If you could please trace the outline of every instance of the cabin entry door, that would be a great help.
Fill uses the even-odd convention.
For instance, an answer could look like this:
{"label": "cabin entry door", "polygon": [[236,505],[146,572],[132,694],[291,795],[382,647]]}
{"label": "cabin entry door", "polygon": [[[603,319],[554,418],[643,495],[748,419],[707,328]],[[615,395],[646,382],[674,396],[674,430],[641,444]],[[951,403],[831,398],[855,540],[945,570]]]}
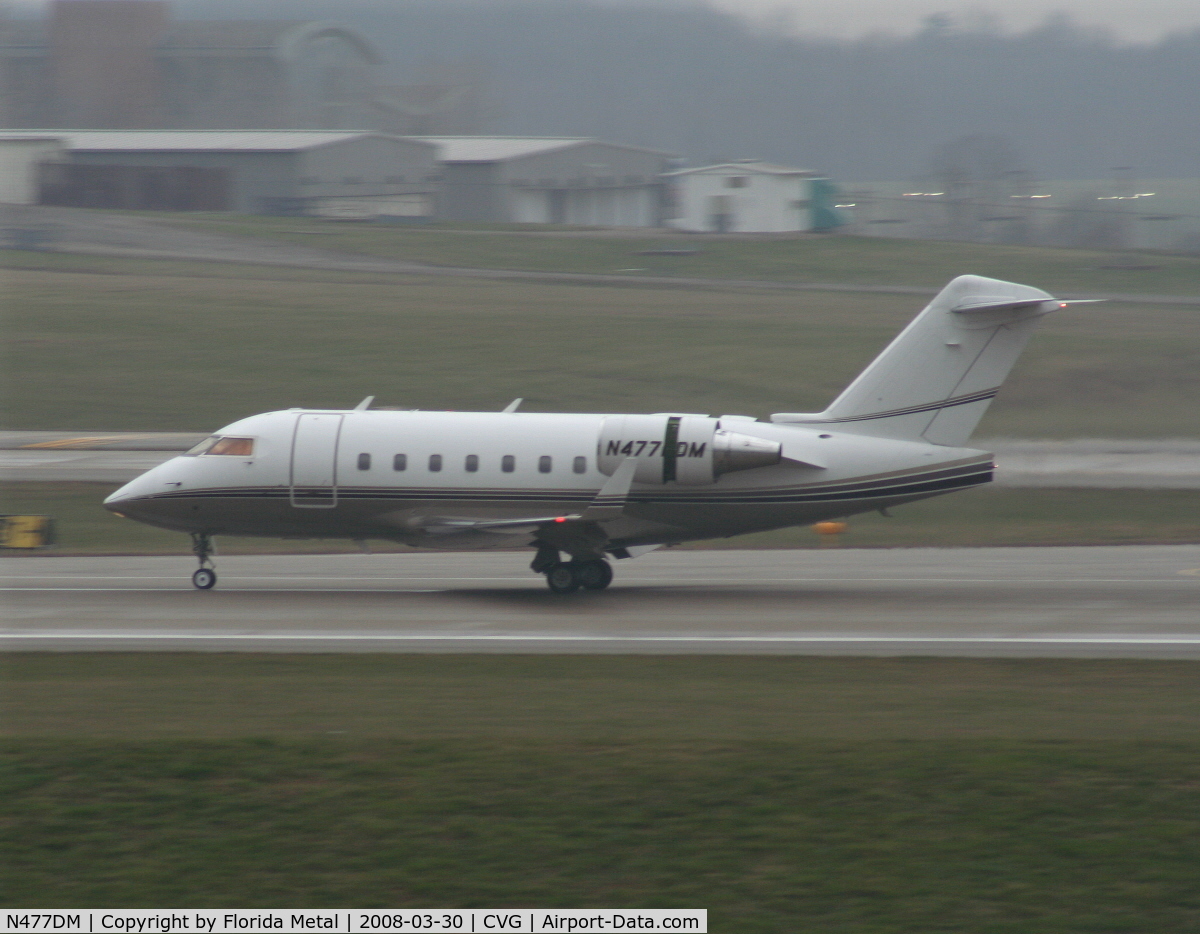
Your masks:
{"label": "cabin entry door", "polygon": [[290,478],[290,500],[292,506],[300,508],[331,508],[337,505],[337,466],[338,446],[344,414],[315,414],[305,413],[297,416],[292,442]]}

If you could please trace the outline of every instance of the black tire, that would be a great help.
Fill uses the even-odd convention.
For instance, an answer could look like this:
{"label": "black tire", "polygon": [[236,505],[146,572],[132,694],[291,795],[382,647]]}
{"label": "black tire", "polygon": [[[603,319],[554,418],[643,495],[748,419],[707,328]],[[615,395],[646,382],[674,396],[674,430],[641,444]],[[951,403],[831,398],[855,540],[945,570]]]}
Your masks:
{"label": "black tire", "polygon": [[596,591],[604,589],[610,584],[613,578],[613,570],[607,562],[602,560],[592,560],[579,563],[576,567],[576,573],[580,586],[586,590]]}
{"label": "black tire", "polygon": [[215,570],[208,568],[200,568],[192,575],[192,582],[195,588],[202,590],[207,590],[212,589],[217,581],[217,576]]}
{"label": "black tire", "polygon": [[560,563],[546,571],[546,580],[551,591],[558,594],[567,594],[577,591],[580,586],[579,576],[575,566],[567,563]]}

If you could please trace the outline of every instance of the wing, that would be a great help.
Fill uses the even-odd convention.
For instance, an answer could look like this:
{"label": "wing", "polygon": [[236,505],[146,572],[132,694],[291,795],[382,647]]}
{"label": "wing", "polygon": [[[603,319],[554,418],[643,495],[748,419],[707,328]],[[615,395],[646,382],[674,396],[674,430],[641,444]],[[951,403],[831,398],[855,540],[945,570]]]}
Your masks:
{"label": "wing", "polygon": [[450,534],[473,531],[501,534],[532,534],[557,528],[557,532],[566,531],[563,526],[593,525],[620,517],[624,511],[637,466],[636,459],[626,458],[606,481],[589,506],[580,514],[573,514],[505,519],[476,519],[465,517],[450,517],[432,516],[423,518],[418,524],[427,534]]}

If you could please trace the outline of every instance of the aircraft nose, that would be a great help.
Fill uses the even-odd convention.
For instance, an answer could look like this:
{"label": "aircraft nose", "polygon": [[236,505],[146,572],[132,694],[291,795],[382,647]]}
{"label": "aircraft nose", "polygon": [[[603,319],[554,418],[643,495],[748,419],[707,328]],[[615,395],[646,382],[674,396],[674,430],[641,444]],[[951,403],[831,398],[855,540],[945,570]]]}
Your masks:
{"label": "aircraft nose", "polygon": [[134,485],[134,481],[126,484],[108,496],[103,501],[103,506],[111,511],[118,511],[119,506],[132,497],[131,489]]}
{"label": "aircraft nose", "polygon": [[175,485],[165,482],[167,477],[173,477],[175,472],[168,467],[169,462],[147,471],[116,490],[103,500],[104,507],[113,512],[133,518],[141,519],[156,511],[153,496],[167,491]]}

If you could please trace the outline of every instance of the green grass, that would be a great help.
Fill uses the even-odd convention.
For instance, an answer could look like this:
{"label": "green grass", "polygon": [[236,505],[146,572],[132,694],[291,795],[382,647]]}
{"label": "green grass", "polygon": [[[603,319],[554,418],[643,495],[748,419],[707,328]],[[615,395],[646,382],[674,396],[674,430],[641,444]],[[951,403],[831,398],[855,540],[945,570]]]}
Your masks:
{"label": "green grass", "polygon": [[12,739],[117,741],[286,739],[519,741],[688,743],[919,740],[1200,742],[1200,663],[1193,661],[773,657],[759,656],[647,656],[162,653],[21,653],[0,654],[6,698],[2,734]]}
{"label": "green grass", "polygon": [[[966,491],[894,508],[891,519],[874,513],[852,517],[838,544],[847,547],[947,547],[1007,545],[1168,544],[1200,542],[1200,490],[1170,490],[1007,489],[997,487]],[[10,483],[0,490],[0,513],[49,515],[55,519],[57,541],[50,554],[187,554],[190,546],[186,536],[117,517],[99,505],[116,485],[93,483]],[[296,541],[272,539],[221,537],[218,543],[221,554],[343,552],[358,550],[355,544],[338,540]],[[695,543],[684,547],[713,548],[818,548],[820,539],[808,526]],[[403,545],[384,542],[371,542],[372,551],[411,551]]]}
{"label": "green grass", "polygon": [[[761,415],[822,408],[921,308],[918,297],[824,292],[781,293],[764,290],[623,287],[351,274],[245,266],[9,253],[4,278],[8,368],[4,427],[35,429],[210,430],[248,414],[296,405],[350,405],[373,393],[379,405],[437,409],[498,409],[519,395],[533,411],[690,411]],[[1200,307],[1112,303],[1070,309],[1049,318],[981,426],[979,436],[1052,437],[1194,437],[1198,428],[1193,400],[1200,395]]]}
{"label": "green grass", "polygon": [[[154,220],[200,230],[441,266],[612,274],[748,279],[803,282],[939,287],[956,275],[969,273],[1029,283],[1048,290],[1200,296],[1200,258],[1156,253],[1143,254],[1035,247],[844,236],[698,237],[615,237],[600,231],[544,231],[534,227],[465,231],[448,226],[406,227],[285,218],[178,215],[167,218],[159,215]],[[692,256],[643,256],[639,252],[666,246],[698,250]],[[1155,267],[1138,270],[1105,268],[1137,265]]]}
{"label": "green grass", "polygon": [[1200,921],[1200,831],[1196,664],[1187,662],[659,657],[121,655],[7,655],[5,767],[0,777],[0,903],[50,907],[477,907],[708,907],[713,930],[735,932],[1188,932]]}

